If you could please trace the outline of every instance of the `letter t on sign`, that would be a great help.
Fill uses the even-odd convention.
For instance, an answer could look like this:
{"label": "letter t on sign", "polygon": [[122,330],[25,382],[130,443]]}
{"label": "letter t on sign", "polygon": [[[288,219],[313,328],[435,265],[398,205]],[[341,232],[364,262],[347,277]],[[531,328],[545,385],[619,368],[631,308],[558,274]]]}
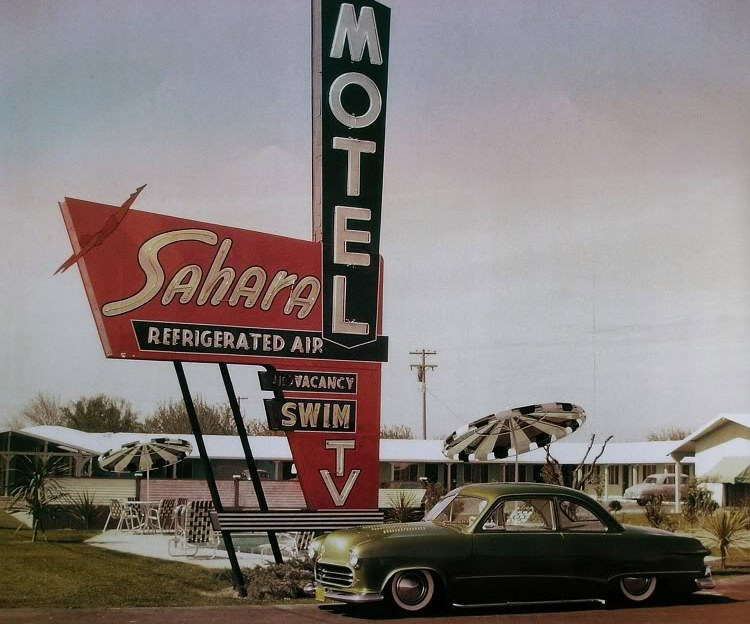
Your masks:
{"label": "letter t on sign", "polygon": [[[343,506],[348,498],[361,471],[360,469],[355,469],[350,472],[342,490],[339,491],[330,475],[330,471],[322,469],[320,473],[326,487],[334,503],[338,507]],[[345,469],[345,451],[355,449],[355,440],[326,440],[326,450],[336,450],[336,476],[343,476]]]}
{"label": "letter t on sign", "polygon": [[355,440],[326,440],[325,447],[326,445],[326,450],[336,450],[336,476],[344,476],[345,458],[345,450],[353,450],[355,447]]}

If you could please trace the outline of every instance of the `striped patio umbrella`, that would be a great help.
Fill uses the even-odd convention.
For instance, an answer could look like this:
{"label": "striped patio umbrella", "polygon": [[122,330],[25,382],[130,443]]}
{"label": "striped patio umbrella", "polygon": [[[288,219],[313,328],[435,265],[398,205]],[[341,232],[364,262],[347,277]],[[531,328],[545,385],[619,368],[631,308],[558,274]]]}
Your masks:
{"label": "striped patio umbrella", "polygon": [[178,463],[192,452],[192,445],[187,441],[181,439],[159,438],[154,438],[148,441],[136,441],[128,443],[117,449],[112,449],[99,456],[98,462],[100,467],[106,470],[120,473],[145,471],[147,476],[147,500],[150,496],[150,480],[149,475],[151,470]]}
{"label": "striped patio umbrella", "polygon": [[568,403],[548,403],[515,408],[487,416],[477,420],[447,437],[444,446],[443,452],[447,457],[462,461],[502,459],[513,455],[516,459],[516,481],[518,481],[518,455],[546,445],[578,429],[585,420],[585,412],[581,407]]}

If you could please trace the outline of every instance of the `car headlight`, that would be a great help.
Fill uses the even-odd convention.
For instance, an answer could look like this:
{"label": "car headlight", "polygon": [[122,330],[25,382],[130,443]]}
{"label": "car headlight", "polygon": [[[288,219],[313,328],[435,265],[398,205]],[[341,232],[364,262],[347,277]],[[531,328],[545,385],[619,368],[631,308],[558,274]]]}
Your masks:
{"label": "car headlight", "polygon": [[359,557],[356,553],[352,551],[349,555],[349,561],[350,565],[354,568],[358,568],[359,566]]}
{"label": "car headlight", "polygon": [[317,552],[314,547],[311,543],[308,547],[307,552],[308,556],[311,560],[315,560],[316,558]]}

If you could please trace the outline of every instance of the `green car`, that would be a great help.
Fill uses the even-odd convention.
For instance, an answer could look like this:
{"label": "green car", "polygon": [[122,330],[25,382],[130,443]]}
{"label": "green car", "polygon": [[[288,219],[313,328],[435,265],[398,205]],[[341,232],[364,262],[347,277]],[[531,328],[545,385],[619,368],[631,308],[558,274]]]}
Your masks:
{"label": "green car", "polygon": [[320,600],[327,598],[350,603],[367,603],[386,600],[402,611],[415,613],[441,602],[461,607],[577,600],[620,600],[642,604],[664,590],[676,595],[713,587],[710,569],[703,562],[709,552],[698,540],[651,528],[622,526],[594,500],[575,489],[541,484],[483,484],[462,486],[443,497],[421,522],[377,525],[335,531],[312,541],[309,551],[315,567],[315,583],[305,589]]}

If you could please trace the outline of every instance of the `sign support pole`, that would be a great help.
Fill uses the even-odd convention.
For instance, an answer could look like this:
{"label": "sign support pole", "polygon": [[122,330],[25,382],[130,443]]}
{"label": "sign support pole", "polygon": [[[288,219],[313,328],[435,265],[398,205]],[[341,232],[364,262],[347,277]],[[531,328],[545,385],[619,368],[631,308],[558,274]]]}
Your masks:
{"label": "sign support pole", "polygon": [[[216,512],[222,512],[223,508],[214,476],[204,442],[198,419],[181,362],[175,360],[174,365],[188,416],[199,452],[206,474],[206,478]],[[247,590],[245,586],[244,578],[239,565],[230,532],[222,531],[223,539],[231,566],[234,587],[242,598],[247,597]]]}
{"label": "sign support pole", "polygon": [[[264,512],[268,512],[268,506],[251,449],[239,406],[228,369],[226,363],[220,363],[219,366],[241,443],[245,456],[246,462],[253,485],[258,503],[260,511]],[[275,533],[268,531],[268,537],[274,557],[276,563],[284,563]]]}

